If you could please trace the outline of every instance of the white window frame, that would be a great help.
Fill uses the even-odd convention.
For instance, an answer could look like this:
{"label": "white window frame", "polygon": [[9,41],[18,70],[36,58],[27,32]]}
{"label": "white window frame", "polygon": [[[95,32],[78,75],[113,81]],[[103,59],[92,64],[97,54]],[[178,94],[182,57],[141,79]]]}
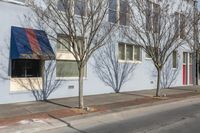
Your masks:
{"label": "white window frame", "polygon": [[[182,23],[182,21],[186,21],[186,20],[182,20],[185,19],[186,16],[183,13],[180,13],[180,12],[175,12],[175,21],[178,21],[178,24],[174,26],[178,26],[178,36],[179,38],[182,39],[182,31],[184,31],[184,36],[185,36],[185,27],[183,27],[184,29],[181,29],[181,23]],[[186,23],[186,22],[183,22]],[[177,18],[177,17],[179,17]],[[178,19],[178,20],[177,20]]]}
{"label": "white window frame", "polygon": [[[177,63],[178,59],[178,51],[174,51],[172,53],[172,67],[173,69],[177,69],[178,67],[178,61]],[[176,63],[175,61],[176,65],[174,68],[174,66],[174,52],[176,53]]]}
{"label": "white window frame", "polygon": [[[63,61],[73,61],[77,62],[76,61],[74,57],[71,52],[70,53],[67,49],[65,50],[61,50],[57,49],[56,56],[56,64],[57,66],[57,61],[60,61],[58,60]],[[67,80],[76,80],[78,79],[78,75],[77,77],[57,77],[57,72],[56,75],[56,79]],[[84,79],[88,78],[87,77],[87,65],[85,65],[84,72],[85,70]],[[59,34],[56,36],[59,37],[59,35],[62,37],[64,37],[66,36],[61,35],[63,34]],[[73,50],[73,49],[70,45],[70,49]],[[57,45],[60,45],[58,42]],[[67,38],[67,35],[66,37]],[[86,41],[86,38],[85,39]]]}
{"label": "white window frame", "polygon": [[[116,0],[116,10],[112,9],[109,8],[108,11],[108,22],[113,24],[117,24],[123,27],[129,27],[130,17],[130,9],[126,9],[128,10],[128,13],[126,13],[127,16],[126,17],[127,21],[126,19],[126,25],[120,24],[120,12],[121,14],[120,5],[120,0]],[[116,19],[117,23],[110,22],[109,19],[109,12],[110,10],[113,11],[117,12],[116,13]],[[126,14],[124,12],[121,13]],[[127,0],[123,0],[125,1]],[[127,22],[128,20],[128,24]]]}
{"label": "white window frame", "polygon": [[[151,31],[153,31],[153,33],[159,33],[155,31],[154,30],[154,18],[155,20],[154,15],[155,11],[154,13],[155,9],[154,11],[154,6],[157,5],[158,5],[161,9],[160,4],[157,3],[150,0],[147,0],[147,5],[149,2],[150,6],[150,10],[149,8],[150,12],[150,17],[149,15],[150,19],[151,20],[145,20],[147,21],[145,22],[149,24],[148,27],[149,25],[149,29],[146,30]],[[147,28],[147,24],[146,24],[146,28]],[[149,59],[151,58],[146,58]]]}
{"label": "white window frame", "polygon": [[[118,58],[119,62],[124,62],[137,63],[141,63],[142,61],[142,50],[140,46],[139,50],[140,48],[140,60],[135,60],[134,56],[135,50],[135,46],[138,46],[136,45],[124,43],[119,42],[121,43],[118,43]],[[133,60],[127,60],[126,54],[127,50],[127,45],[131,45],[133,49],[132,56]],[[124,57],[125,59],[124,60],[120,59],[119,58],[119,45],[124,45]]]}

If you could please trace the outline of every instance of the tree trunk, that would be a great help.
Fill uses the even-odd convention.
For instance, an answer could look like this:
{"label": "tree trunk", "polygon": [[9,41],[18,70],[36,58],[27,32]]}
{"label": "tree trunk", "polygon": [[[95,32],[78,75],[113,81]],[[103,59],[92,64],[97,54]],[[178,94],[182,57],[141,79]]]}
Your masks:
{"label": "tree trunk", "polygon": [[196,85],[199,85],[199,51],[197,49],[196,54]]}
{"label": "tree trunk", "polygon": [[157,98],[159,96],[160,86],[160,80],[161,72],[160,68],[157,68],[157,83],[156,96]]}
{"label": "tree trunk", "polygon": [[42,95],[41,99],[42,98],[41,100],[45,101],[46,99],[45,92],[44,94],[45,90],[44,92],[46,86],[46,82],[48,82],[44,80],[47,79],[45,77],[45,73],[46,75],[45,70],[45,62],[43,59],[41,64],[42,66],[42,71],[41,69],[42,75],[42,87],[41,85],[42,89],[41,87]]}
{"label": "tree trunk", "polygon": [[82,109],[84,108],[84,104],[83,95],[83,81],[84,71],[84,67],[80,67],[79,70],[79,108]]}

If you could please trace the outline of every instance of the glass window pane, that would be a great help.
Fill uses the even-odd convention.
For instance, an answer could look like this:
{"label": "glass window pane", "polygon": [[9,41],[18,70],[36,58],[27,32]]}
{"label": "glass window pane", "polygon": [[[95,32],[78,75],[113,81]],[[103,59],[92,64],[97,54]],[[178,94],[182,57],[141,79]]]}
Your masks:
{"label": "glass window pane", "polygon": [[133,45],[126,45],[126,60],[133,60]]}
{"label": "glass window pane", "polygon": [[57,6],[58,10],[63,11],[63,12],[68,11],[68,0],[59,0],[57,4]]}
{"label": "glass window pane", "polygon": [[109,10],[109,22],[116,23],[117,23],[117,12],[113,10]]}
{"label": "glass window pane", "polygon": [[128,2],[124,1],[121,0],[120,3],[120,12],[127,13],[128,13]]}
{"label": "glass window pane", "polygon": [[134,60],[139,61],[141,60],[141,51],[139,50],[141,50],[139,46],[135,46],[134,49]]}
{"label": "glass window pane", "polygon": [[173,61],[172,59],[173,64],[173,68],[177,68],[177,52],[175,50],[172,55],[173,57]]}
{"label": "glass window pane", "polygon": [[117,0],[109,0],[109,8],[113,10],[116,10],[117,8]]}
{"label": "glass window pane", "polygon": [[190,55],[190,64],[192,64],[192,58],[193,60],[192,54],[191,52]]}
{"label": "glass window pane", "polygon": [[187,57],[187,53],[185,52],[183,52],[183,63],[186,63]]}
{"label": "glass window pane", "polygon": [[[61,50],[62,51],[62,50],[68,51],[69,48],[70,48],[69,42],[67,40],[64,36],[58,36],[57,50],[59,51]],[[66,47],[68,47],[66,48]],[[68,49],[67,48],[68,48]]]}
{"label": "glass window pane", "polygon": [[17,60],[12,60],[12,67],[11,71],[12,70],[11,74],[13,74],[10,76],[15,77],[40,77],[41,75],[41,61],[39,60],[24,60],[21,59]]}
{"label": "glass window pane", "polygon": [[127,16],[125,15],[128,15],[124,13],[120,13],[120,25],[127,25]]}
{"label": "glass window pane", "polygon": [[85,16],[86,10],[86,5],[85,0],[75,0],[75,4],[74,11],[76,15]]}
{"label": "glass window pane", "polygon": [[56,74],[57,77],[78,77],[78,69],[76,61],[57,61]]}
{"label": "glass window pane", "polygon": [[118,52],[118,56],[120,60],[125,60],[125,44],[119,44],[118,49],[119,49]]}

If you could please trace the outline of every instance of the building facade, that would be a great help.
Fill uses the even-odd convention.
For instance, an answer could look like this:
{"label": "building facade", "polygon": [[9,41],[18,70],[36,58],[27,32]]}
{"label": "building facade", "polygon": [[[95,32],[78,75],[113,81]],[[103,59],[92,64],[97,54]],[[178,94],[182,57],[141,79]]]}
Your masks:
{"label": "building facade", "polygon": [[[33,88],[43,88],[45,83],[43,83],[42,76],[43,71],[45,71],[48,66],[47,64],[53,60],[54,60],[55,69],[48,69],[52,73],[47,80],[52,80],[53,84],[56,88],[54,92],[48,97],[51,99],[55,98],[72,97],[78,95],[78,75],[76,63],[73,58],[65,49],[62,45],[49,39],[44,32],[28,20],[26,16],[34,15],[32,9],[25,5],[25,0],[0,0],[0,18],[1,22],[0,39],[0,91],[1,89],[0,98],[0,104],[20,102],[30,101],[34,101],[35,97],[32,90],[27,89],[26,86],[30,86]],[[138,47],[127,42],[122,37],[118,37],[111,42],[117,47],[117,53],[120,61],[130,60],[130,62],[137,64],[133,75],[130,79],[121,89],[122,92],[128,91],[132,91],[156,88],[156,70],[152,62],[152,61],[142,48]],[[166,68],[170,67],[170,70],[166,71],[169,74],[168,81],[171,81],[170,86],[177,86],[192,85],[192,58],[190,49],[187,44],[183,47],[179,48],[173,53],[169,60],[169,64]],[[102,82],[98,77],[94,70],[93,66],[94,62],[92,57],[87,64],[84,73],[84,95],[91,95],[108,93],[112,93],[114,92],[112,88]],[[126,16],[127,12],[123,12],[123,6],[119,14],[118,12],[120,3],[119,0],[117,8],[110,6],[109,12],[113,13],[107,16],[107,21],[114,23],[115,21],[119,19],[119,25],[127,25],[127,19],[125,19],[121,16]],[[62,35],[57,35],[57,38],[61,41],[66,41],[62,39]],[[172,75],[176,71],[176,77],[170,77],[170,73]],[[31,45],[37,42],[37,46]],[[57,87],[56,81],[60,81]],[[42,58],[39,62],[37,58]],[[30,47],[26,48],[25,49],[25,45]],[[38,57],[38,52],[40,56]]]}

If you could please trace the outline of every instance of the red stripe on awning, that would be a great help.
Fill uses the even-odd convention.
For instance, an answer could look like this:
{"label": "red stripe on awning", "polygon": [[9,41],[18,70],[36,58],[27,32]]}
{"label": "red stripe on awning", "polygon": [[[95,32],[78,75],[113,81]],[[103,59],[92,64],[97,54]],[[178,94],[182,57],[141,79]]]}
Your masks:
{"label": "red stripe on awning", "polygon": [[33,54],[40,54],[41,53],[41,49],[39,43],[33,30],[31,29],[26,29],[26,34],[30,45],[33,52]]}

